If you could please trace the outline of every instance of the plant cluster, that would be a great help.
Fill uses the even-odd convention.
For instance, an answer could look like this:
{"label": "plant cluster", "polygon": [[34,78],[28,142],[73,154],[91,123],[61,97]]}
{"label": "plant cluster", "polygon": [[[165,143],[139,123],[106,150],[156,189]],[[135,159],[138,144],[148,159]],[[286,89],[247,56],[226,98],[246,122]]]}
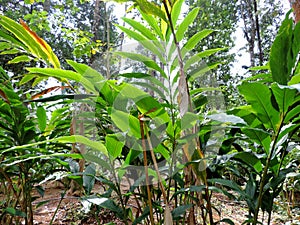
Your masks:
{"label": "plant cluster", "polygon": [[[4,140],[0,145],[0,180],[3,185],[1,192],[8,196],[1,201],[0,220],[3,224],[20,223],[33,224],[32,189],[36,188],[43,195],[41,183],[46,182],[55,175],[74,181],[82,188],[81,202],[87,212],[94,207],[98,210],[109,210],[125,224],[215,224],[223,222],[233,224],[229,219],[216,219],[215,215],[220,213],[212,204],[213,193],[219,192],[237,200],[246,202],[248,207],[248,218],[244,223],[253,224],[261,223],[258,216],[260,211],[268,212],[268,224],[270,224],[275,199],[282,191],[287,181],[299,179],[299,161],[291,156],[299,151],[300,97],[298,54],[300,49],[299,24],[294,25],[288,13],[280,28],[271,50],[269,63],[265,66],[254,68],[265,72],[242,82],[239,91],[247,103],[222,113],[222,91],[215,85],[216,79],[210,71],[219,65],[215,64],[206,65],[202,59],[225,49],[222,48],[210,49],[200,52],[194,52],[195,46],[215,31],[208,29],[202,30],[185,40],[185,34],[198,15],[199,8],[194,8],[184,18],[180,18],[183,0],[155,2],[140,0],[133,3],[142,18],[141,22],[124,17],[124,26],[116,26],[126,35],[137,42],[142,53],[119,51],[113,52],[114,58],[124,58],[142,63],[144,67],[140,72],[128,71],[123,74],[121,70],[117,77],[127,81],[108,79],[89,66],[67,59],[69,70],[64,69],[50,46],[23,22],[17,23],[5,16],[0,16],[0,44],[20,55],[10,60],[12,64],[32,60],[43,61],[46,67],[29,67],[18,85],[31,82],[35,85],[51,77],[67,85],[51,87],[30,97],[12,88],[12,82],[4,70],[1,71],[0,102],[1,106],[0,135]],[[44,97],[45,93],[66,88],[72,93]],[[106,190],[97,194],[92,191],[96,181],[104,185]]]}

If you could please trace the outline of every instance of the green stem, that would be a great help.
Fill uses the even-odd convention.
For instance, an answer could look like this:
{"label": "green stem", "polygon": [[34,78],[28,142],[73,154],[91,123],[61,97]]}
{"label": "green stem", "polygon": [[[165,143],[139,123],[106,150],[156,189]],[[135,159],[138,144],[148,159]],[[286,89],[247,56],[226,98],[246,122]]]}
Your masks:
{"label": "green stem", "polygon": [[267,158],[266,162],[260,184],[259,190],[259,194],[257,203],[254,214],[254,220],[253,225],[256,225],[258,221],[258,216],[261,204],[262,204],[262,199],[264,192],[264,188],[267,177],[267,175],[271,160],[275,150],[276,150],[276,143],[280,133],[281,129],[283,125],[283,117],[280,123],[280,126],[275,136],[272,147]]}
{"label": "green stem", "polygon": [[[185,90],[187,91],[188,99],[188,109],[191,113],[193,111],[191,99],[188,85],[184,71],[184,67],[183,60],[179,43],[176,37],[176,35],[173,23],[171,14],[168,8],[167,0],[163,0],[163,4],[166,11],[167,16],[171,30],[176,47],[178,56],[179,67],[179,71],[180,75],[179,84],[183,85]],[[207,205],[206,205],[209,216],[210,223],[214,225],[212,210],[209,195],[208,185],[206,177],[205,176],[204,181],[206,187],[205,192],[206,197]],[[196,146],[197,150],[203,155],[200,149],[200,143],[198,138],[195,138]],[[195,134],[197,133],[197,128],[195,125],[192,132]],[[169,4],[172,5],[172,2],[169,0]]]}
{"label": "green stem", "polygon": [[67,189],[65,189],[65,190],[61,195],[60,202],[59,200],[58,206],[57,206],[53,216],[52,217],[50,222],[49,225],[53,225],[52,224],[58,211],[58,209],[59,209],[63,199],[64,199],[64,197],[66,193]]}
{"label": "green stem", "polygon": [[128,217],[126,210],[126,205],[123,200],[122,196],[122,192],[120,186],[120,180],[118,178],[117,173],[114,166],[114,163],[110,158],[109,156],[109,161],[112,171],[112,172],[115,182],[117,196],[118,196],[120,201],[123,213],[124,220],[123,220],[125,224],[126,225],[128,225],[127,217]]}

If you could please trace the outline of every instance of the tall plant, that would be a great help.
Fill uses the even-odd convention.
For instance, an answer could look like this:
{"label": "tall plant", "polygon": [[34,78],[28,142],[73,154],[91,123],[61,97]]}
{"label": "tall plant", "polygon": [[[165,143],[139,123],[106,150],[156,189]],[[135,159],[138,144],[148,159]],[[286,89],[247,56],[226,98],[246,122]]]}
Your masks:
{"label": "tall plant", "polygon": [[[33,213],[32,202],[34,198],[32,191],[35,186],[39,193],[43,195],[43,190],[39,183],[56,170],[57,165],[67,166],[69,165],[61,160],[62,157],[83,158],[78,154],[71,154],[66,150],[71,149],[65,143],[71,143],[84,142],[89,146],[98,146],[86,138],[80,137],[81,141],[69,136],[70,122],[70,108],[67,106],[47,113],[43,103],[52,100],[69,99],[70,95],[56,96],[44,99],[38,99],[49,91],[65,88],[73,88],[70,86],[55,86],[39,92],[32,96],[25,96],[21,91],[14,88],[15,84],[1,67],[0,102],[1,106],[0,133],[1,137],[0,152],[1,157],[0,164],[1,189],[6,197],[5,201],[1,201],[1,223],[6,224],[10,224],[14,222],[17,224],[24,220],[26,224],[33,224]],[[8,47],[1,53],[9,55],[9,51],[20,54],[9,61],[12,65],[21,62],[26,62],[29,60],[38,60],[48,66],[55,68],[59,71],[60,63],[49,45],[27,26],[23,21],[19,24],[4,16],[0,16],[0,22],[2,29],[0,33],[0,45]],[[23,84],[33,79],[35,85],[46,78],[31,74],[26,74],[21,80],[19,84]],[[66,104],[71,102],[59,102],[55,104]],[[61,81],[69,82],[66,79]],[[71,95],[73,99],[75,95]]]}
{"label": "tall plant", "polygon": [[[239,91],[245,98],[247,105],[238,107],[229,112],[240,117],[246,122],[246,126],[242,125],[238,131],[236,127],[231,132],[231,141],[225,143],[234,143],[232,147],[227,149],[228,155],[224,156],[225,161],[229,160],[239,163],[240,167],[245,169],[248,178],[246,181],[246,187],[243,188],[233,181],[214,179],[209,181],[220,183],[236,191],[248,204],[249,214],[248,223],[256,224],[259,223],[258,216],[260,210],[266,211],[269,215],[267,224],[271,224],[271,215],[273,208],[274,200],[282,190],[284,182],[292,173],[296,168],[292,165],[285,166],[284,162],[290,151],[300,143],[297,136],[299,132],[299,93],[298,56],[300,48],[299,41],[299,25],[294,25],[292,20],[288,14],[281,26],[271,49],[269,66],[257,68],[260,69],[266,69],[271,72],[256,77],[257,81],[245,81],[239,87]],[[246,137],[246,143],[242,140]],[[239,176],[238,170],[235,174]]]}
{"label": "tall plant", "polygon": [[[210,69],[215,68],[217,64],[211,66],[198,68],[197,64],[200,59],[223,49],[212,49],[199,53],[193,54],[192,50],[198,42],[213,32],[213,30],[204,30],[196,34],[188,40],[184,41],[184,35],[190,25],[195,19],[199,9],[195,8],[180,22],[179,17],[183,1],[168,2],[164,1],[161,6],[152,2],[142,1],[136,3],[142,17],[146,24],[127,18],[123,19],[134,30],[119,26],[121,30],[136,41],[151,53],[151,57],[135,53],[125,52],[116,52],[115,54],[134,60],[142,62],[148,69],[143,73],[129,73],[120,75],[129,78],[146,80],[137,84],[151,88],[152,96],[129,83],[123,83],[119,84],[114,81],[106,80],[98,73],[85,65],[68,60],[68,64],[77,72],[55,68],[28,68],[29,73],[23,78],[23,82],[33,79],[37,82],[48,77],[54,77],[61,80],[69,79],[80,83],[92,95],[86,96],[95,101],[96,110],[102,115],[108,115],[108,119],[114,126],[104,130],[100,123],[101,137],[96,141],[91,141],[89,147],[93,143],[98,151],[87,151],[86,158],[105,167],[113,177],[113,183],[109,177],[91,175],[110,186],[110,191],[104,194],[99,198],[87,198],[86,201],[93,202],[104,208],[109,208],[126,223],[133,211],[126,206],[130,196],[136,199],[138,208],[134,225],[148,218],[152,224],[163,214],[164,218],[160,223],[170,224],[172,220],[196,222],[195,211],[198,205],[205,225],[209,214],[209,223],[213,223],[212,207],[210,201],[212,189],[208,185],[206,176],[206,167],[202,147],[206,147],[206,138],[200,143],[197,124],[203,116],[201,111],[206,102],[203,91],[218,90],[214,88],[200,88],[190,94],[188,82],[194,82]],[[125,194],[121,188],[120,182],[125,171],[131,171],[141,178],[130,184],[130,189]],[[75,135],[68,138],[69,142],[76,141],[89,143],[83,137]],[[140,159],[143,163],[142,170],[131,170]],[[120,168],[115,169],[116,161],[123,157]],[[118,199],[114,199],[112,192],[117,192]],[[163,179],[166,172],[168,183]],[[157,182],[158,188],[149,188],[154,186]],[[194,113],[193,104],[197,107]],[[196,188],[188,188],[194,184]],[[185,159],[178,162],[178,158]],[[202,133],[209,134],[208,130]],[[187,194],[186,199],[182,196]],[[163,169],[169,167],[167,171]]]}

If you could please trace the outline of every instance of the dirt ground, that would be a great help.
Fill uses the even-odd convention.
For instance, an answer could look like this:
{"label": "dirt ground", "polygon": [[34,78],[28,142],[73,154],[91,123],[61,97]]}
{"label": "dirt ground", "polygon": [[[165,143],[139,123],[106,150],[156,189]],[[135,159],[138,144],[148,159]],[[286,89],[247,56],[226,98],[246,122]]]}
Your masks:
{"label": "dirt ground", "polygon": [[[104,210],[96,215],[92,213],[87,214],[83,212],[83,207],[80,201],[80,198],[75,196],[65,195],[63,200],[61,201],[61,194],[64,193],[64,189],[62,185],[58,183],[49,183],[45,188],[45,194],[43,198],[40,197],[33,202],[34,208],[34,224],[39,225],[48,225],[52,219],[53,219],[53,225],[66,225],[105,224],[111,222],[118,225],[125,224],[120,221],[110,212]],[[246,205],[242,203],[233,201],[221,194],[215,194],[213,197],[213,204],[215,208],[221,212],[222,217],[214,219],[220,219],[229,218],[237,225],[241,224],[245,221],[247,213]],[[290,213],[292,217],[287,216],[287,211],[281,203],[276,201],[274,205],[278,208],[277,212],[273,214],[272,221],[272,225],[282,224],[289,225],[300,225],[300,209],[294,208]],[[95,190],[101,190],[101,186],[98,184],[95,185]],[[263,221],[267,222],[267,214],[266,214]],[[60,207],[57,210],[60,200],[61,202]],[[56,216],[52,217],[57,209]],[[226,223],[218,223],[221,224],[228,224]]]}

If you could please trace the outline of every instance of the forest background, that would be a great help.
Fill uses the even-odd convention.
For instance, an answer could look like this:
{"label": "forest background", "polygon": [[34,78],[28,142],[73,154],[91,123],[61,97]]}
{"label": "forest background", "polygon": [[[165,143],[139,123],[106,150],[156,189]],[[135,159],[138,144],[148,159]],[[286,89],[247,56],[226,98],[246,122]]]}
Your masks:
{"label": "forest background", "polygon": [[[5,198],[1,199],[1,223],[33,224],[34,211],[33,202],[37,194],[43,196],[45,190],[43,185],[53,179],[60,180],[64,185],[61,202],[66,194],[77,194],[86,212],[93,212],[97,222],[101,223],[99,215],[106,209],[124,224],[138,224],[142,222],[150,224],[195,224],[200,221],[204,224],[224,223],[233,224],[232,220],[221,217],[221,213],[211,204],[213,193],[220,192],[230,198],[245,202],[248,212],[245,223],[258,224],[260,219],[260,211],[267,212],[267,224],[271,223],[273,210],[280,195],[289,220],[294,220],[295,196],[299,190],[299,59],[298,27],[281,1],[259,1],[255,0],[239,1],[184,1],[175,1],[149,2],[145,1],[123,2],[124,16],[122,20],[115,13],[115,5],[109,2],[77,0],[73,1],[0,1],[1,105],[0,135],[3,140],[0,145],[1,157],[1,192]],[[104,190],[100,193],[94,193],[95,182],[100,182]],[[125,172],[129,173],[126,190],[121,189]],[[128,204],[134,202],[134,210]],[[51,222],[55,220],[55,212]]]}

